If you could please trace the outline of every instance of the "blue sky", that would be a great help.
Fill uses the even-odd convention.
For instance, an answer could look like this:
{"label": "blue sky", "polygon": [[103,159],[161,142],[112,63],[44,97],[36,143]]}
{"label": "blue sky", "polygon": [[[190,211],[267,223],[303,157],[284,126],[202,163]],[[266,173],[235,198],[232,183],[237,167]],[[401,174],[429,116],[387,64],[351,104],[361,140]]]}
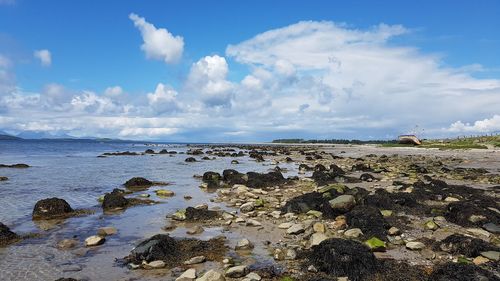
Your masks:
{"label": "blue sky", "polygon": [[[500,2],[496,1],[332,1],[164,1],[80,1],[46,1],[0,0],[0,54],[5,62],[2,70],[6,78],[1,80],[0,127],[8,131],[36,130],[79,135],[184,140],[195,137],[205,140],[269,140],[276,137],[331,137],[388,138],[407,131],[417,124],[425,128],[428,136],[494,132],[499,130],[500,38]],[[154,26],[155,30],[165,29],[173,36],[182,37],[183,46],[175,62],[168,62],[141,49],[145,39],[130,17],[131,12]],[[460,112],[433,108],[424,119],[415,115],[399,121],[395,109],[426,108],[435,103],[448,107],[450,97],[458,96],[473,100]],[[97,125],[60,123],[62,118],[76,120],[82,116],[104,117],[123,127],[119,131]],[[408,68],[414,73],[401,77],[398,86],[380,87],[381,82]],[[389,66],[376,82],[369,76],[373,68]],[[386,110],[370,110],[369,103],[388,98],[393,102],[378,104]],[[50,52],[50,64],[33,55],[38,49]],[[275,30],[270,42],[255,41],[257,35]],[[317,36],[325,39],[327,49],[307,43]],[[351,59],[364,56],[370,62],[382,65],[369,67]],[[435,96],[413,91],[429,85],[438,85],[430,89]],[[254,101],[262,101],[261,110],[243,110],[243,105],[251,107]],[[337,70],[321,63],[327,59],[340,63]],[[286,78],[277,70],[277,64],[287,66]],[[142,121],[130,128],[123,125],[130,119]],[[121,88],[115,95],[105,93],[110,86]],[[260,89],[249,89],[245,82],[256,82]],[[363,71],[348,71],[355,66],[367,69]],[[297,49],[286,49],[292,39]],[[154,47],[170,48],[167,42]],[[464,85],[451,86],[455,79]],[[422,97],[422,102],[413,100],[416,95]],[[41,117],[31,121],[26,115]],[[323,123],[332,124],[326,132]],[[217,71],[207,75],[206,68]],[[294,113],[282,107],[296,108]],[[312,63],[302,60],[310,56]],[[393,64],[392,59],[398,60],[399,66]],[[313,61],[322,55],[324,60]]]}

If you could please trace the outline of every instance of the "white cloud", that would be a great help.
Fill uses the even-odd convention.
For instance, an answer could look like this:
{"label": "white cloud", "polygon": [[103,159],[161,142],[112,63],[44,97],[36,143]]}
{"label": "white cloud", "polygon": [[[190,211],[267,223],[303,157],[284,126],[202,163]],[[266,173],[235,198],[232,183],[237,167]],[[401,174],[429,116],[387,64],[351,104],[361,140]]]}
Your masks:
{"label": "white cloud", "polygon": [[160,114],[165,113],[171,112],[170,113],[177,111],[179,109],[179,105],[176,99],[177,93],[174,89],[163,84],[159,83],[156,88],[154,93],[148,93],[147,98],[149,102],[150,107],[154,109],[155,112]]}
{"label": "white cloud", "polygon": [[212,56],[207,56],[192,64],[186,83],[186,89],[191,92],[198,93],[205,104],[209,106],[230,106],[232,96],[233,84],[226,79],[228,72],[228,65],[224,57],[216,55]]}
{"label": "white cloud", "polygon": [[117,97],[123,94],[123,89],[119,86],[112,86],[114,87],[109,87],[105,89],[104,94],[109,97]]}
{"label": "white cloud", "polygon": [[500,115],[495,115],[491,118],[488,118],[481,120],[476,121],[472,124],[468,123],[464,123],[461,121],[454,122],[447,130],[454,133],[471,133],[469,132],[478,133],[487,133],[500,132]]}
{"label": "white cloud", "polygon": [[51,53],[50,51],[46,49],[41,49],[43,50],[35,50],[34,53],[33,52],[35,58],[39,59],[42,66],[50,66],[52,63],[52,58]]}
{"label": "white cloud", "polygon": [[142,35],[144,43],[142,44],[141,48],[145,53],[147,58],[162,60],[166,63],[176,63],[181,57],[183,52],[184,44],[183,38],[180,36],[174,36],[166,28],[157,28],[152,24],[146,21],[145,18],[139,16],[133,13],[128,16],[134,23],[134,24],[140,31]]}

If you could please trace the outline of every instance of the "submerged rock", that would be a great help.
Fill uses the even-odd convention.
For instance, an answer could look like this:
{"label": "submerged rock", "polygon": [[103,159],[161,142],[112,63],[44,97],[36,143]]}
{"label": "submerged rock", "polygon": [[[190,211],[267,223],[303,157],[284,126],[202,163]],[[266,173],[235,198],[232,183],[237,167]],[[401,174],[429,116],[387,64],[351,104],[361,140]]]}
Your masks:
{"label": "submerged rock", "polygon": [[152,184],[153,186],[153,182],[141,177],[135,177],[128,180],[128,181],[124,183],[124,186],[128,188],[146,188],[151,186]]}
{"label": "submerged rock", "polygon": [[31,217],[35,220],[42,219],[47,219],[62,218],[70,216],[74,211],[71,207],[65,200],[53,197],[55,198],[50,198],[41,200],[36,203]]}
{"label": "submerged rock", "polygon": [[14,242],[20,238],[17,234],[11,231],[7,226],[0,222],[0,246],[4,246]]}

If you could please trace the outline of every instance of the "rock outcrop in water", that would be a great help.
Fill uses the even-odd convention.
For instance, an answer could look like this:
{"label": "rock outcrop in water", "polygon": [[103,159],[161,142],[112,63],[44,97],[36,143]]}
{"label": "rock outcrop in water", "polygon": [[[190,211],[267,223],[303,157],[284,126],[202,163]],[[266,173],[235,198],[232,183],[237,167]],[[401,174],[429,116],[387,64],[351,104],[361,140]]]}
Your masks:
{"label": "rock outcrop in water", "polygon": [[64,199],[56,198],[47,198],[49,199],[44,199],[37,202],[35,206],[32,215],[32,219],[37,220],[49,219],[64,218],[70,216],[75,212],[68,203]]}
{"label": "rock outcrop in water", "polygon": [[107,193],[104,197],[103,203],[102,204],[102,208],[106,210],[123,208],[127,207],[128,203],[128,199],[125,198],[123,190],[118,189],[114,189],[111,193]]}
{"label": "rock outcrop in water", "polygon": [[10,164],[12,165],[4,164],[0,164],[0,168],[29,168],[30,166],[26,164]]}
{"label": "rock outcrop in water", "polygon": [[136,188],[147,188],[153,185],[154,183],[142,177],[133,177],[126,182],[125,181],[124,186],[131,189]]}
{"label": "rock outcrop in water", "polygon": [[11,231],[7,226],[0,222],[0,246],[4,246],[12,243],[16,241],[20,238],[17,234]]}

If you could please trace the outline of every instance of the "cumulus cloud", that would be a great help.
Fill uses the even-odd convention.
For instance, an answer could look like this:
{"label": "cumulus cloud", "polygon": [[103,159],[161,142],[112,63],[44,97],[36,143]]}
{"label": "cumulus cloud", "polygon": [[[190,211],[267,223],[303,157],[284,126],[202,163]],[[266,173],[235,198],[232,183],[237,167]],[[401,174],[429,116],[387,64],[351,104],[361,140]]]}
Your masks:
{"label": "cumulus cloud", "polygon": [[163,84],[164,83],[159,83],[153,93],[148,93],[147,98],[150,106],[155,112],[159,114],[166,113],[171,113],[177,111],[179,108],[179,104],[176,99],[177,93],[174,89]]}
{"label": "cumulus cloud", "polygon": [[500,132],[500,115],[494,115],[493,117],[475,121],[473,124],[467,123],[460,121],[455,122],[448,127],[448,131],[455,133],[489,133]]}
{"label": "cumulus cloud", "polygon": [[166,63],[176,63],[181,57],[183,52],[184,44],[183,36],[175,36],[166,29],[164,28],[157,28],[152,24],[146,21],[145,18],[139,16],[136,14],[132,13],[128,16],[134,23],[134,25],[140,30],[144,42],[141,46],[141,48],[145,53],[147,58],[153,59],[162,60]]}
{"label": "cumulus cloud", "polygon": [[33,54],[36,59],[40,60],[41,65],[46,67],[51,65],[52,63],[52,58],[51,53],[50,51],[46,49],[41,49],[43,50],[35,50]]}
{"label": "cumulus cloud", "polygon": [[114,87],[109,87],[105,89],[104,94],[109,97],[117,97],[123,94],[123,89],[119,86],[112,86]]}
{"label": "cumulus cloud", "polygon": [[195,93],[199,93],[202,101],[209,106],[230,106],[232,96],[233,84],[226,79],[228,72],[228,65],[224,57],[216,55],[212,56],[207,56],[192,64],[186,83],[187,90]]}

